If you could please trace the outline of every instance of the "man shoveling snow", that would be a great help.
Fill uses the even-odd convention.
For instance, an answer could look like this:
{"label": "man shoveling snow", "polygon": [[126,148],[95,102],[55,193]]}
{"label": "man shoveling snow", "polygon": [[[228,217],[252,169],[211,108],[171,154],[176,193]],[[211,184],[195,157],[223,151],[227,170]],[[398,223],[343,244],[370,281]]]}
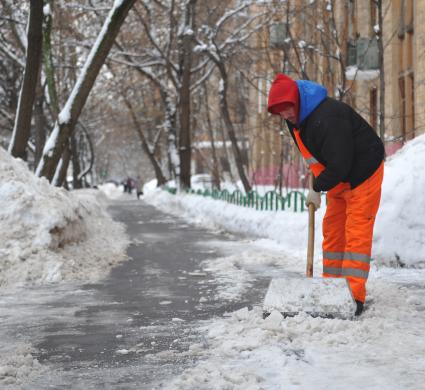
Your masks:
{"label": "man shoveling snow", "polygon": [[323,223],[323,277],[346,277],[357,306],[356,316],[362,313],[366,295],[366,284],[370,268],[373,228],[380,201],[384,167],[384,145],[370,125],[347,104],[328,97],[326,89],[321,85],[305,80],[295,81],[283,74],[277,74],[269,92],[268,103],[268,111],[285,119],[292,137],[314,176],[313,188],[309,191],[306,202],[319,208],[321,203],[320,192],[327,191],[327,208]]}

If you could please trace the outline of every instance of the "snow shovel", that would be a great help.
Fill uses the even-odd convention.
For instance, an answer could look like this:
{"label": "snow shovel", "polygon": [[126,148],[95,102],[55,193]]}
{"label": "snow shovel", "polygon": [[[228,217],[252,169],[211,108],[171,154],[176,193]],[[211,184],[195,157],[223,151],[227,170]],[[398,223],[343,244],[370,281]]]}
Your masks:
{"label": "snow shovel", "polygon": [[[331,278],[313,277],[314,240],[315,208],[313,204],[309,204],[308,209],[309,217],[306,277],[291,278],[285,277],[273,279],[271,281],[265,299],[263,309],[264,318],[273,311],[280,311],[284,317],[293,316],[303,312],[315,317],[349,319],[354,317],[356,305],[347,282],[346,278]],[[310,176],[310,188],[312,188],[312,176]]]}

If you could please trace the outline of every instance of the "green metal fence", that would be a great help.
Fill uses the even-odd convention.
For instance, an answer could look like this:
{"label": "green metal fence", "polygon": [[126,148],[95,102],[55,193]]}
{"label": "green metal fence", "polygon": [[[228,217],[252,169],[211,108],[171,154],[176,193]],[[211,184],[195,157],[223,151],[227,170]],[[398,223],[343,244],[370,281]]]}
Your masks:
{"label": "green metal fence", "polygon": [[[200,195],[206,197],[210,197],[217,200],[222,200],[228,203],[240,206],[251,208],[258,210],[273,211],[286,210],[290,209],[296,212],[306,210],[305,203],[305,195],[299,191],[290,191],[285,195],[281,195],[275,191],[269,191],[263,195],[261,195],[257,192],[255,190],[245,194],[238,189],[231,193],[227,190],[220,191],[216,189],[210,190],[198,190],[188,189],[185,193]],[[164,187],[165,190],[172,194],[176,194],[176,188]]]}

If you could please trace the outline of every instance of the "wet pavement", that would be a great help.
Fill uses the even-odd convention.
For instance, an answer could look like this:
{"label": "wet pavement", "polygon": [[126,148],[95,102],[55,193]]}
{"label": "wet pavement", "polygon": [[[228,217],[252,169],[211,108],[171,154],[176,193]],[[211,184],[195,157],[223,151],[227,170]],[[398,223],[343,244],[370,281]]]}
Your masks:
{"label": "wet pavement", "polygon": [[224,234],[214,233],[187,223],[136,200],[114,202],[109,210],[115,219],[125,223],[132,243],[128,249],[129,260],[112,270],[110,277],[98,284],[84,285],[64,285],[39,288],[23,293],[19,305],[22,321],[7,331],[9,337],[28,339],[36,348],[35,356],[46,370],[35,380],[22,389],[148,389],[159,388],[171,378],[193,364],[202,357],[202,350],[192,351],[189,346],[196,343],[206,350],[208,346],[198,328],[201,322],[262,301],[268,280],[260,280],[249,290],[249,294],[236,302],[221,301],[214,298],[217,287],[214,277],[202,270],[200,264],[203,260],[224,256],[216,242],[228,243],[234,239]]}

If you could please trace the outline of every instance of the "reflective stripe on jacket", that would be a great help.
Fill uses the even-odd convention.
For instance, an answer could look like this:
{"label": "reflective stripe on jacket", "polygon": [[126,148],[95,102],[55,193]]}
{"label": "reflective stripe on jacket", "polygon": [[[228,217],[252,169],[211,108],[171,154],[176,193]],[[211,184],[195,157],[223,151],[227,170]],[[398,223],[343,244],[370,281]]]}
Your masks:
{"label": "reflective stripe on jacket", "polygon": [[308,150],[303,143],[299,134],[301,132],[298,130],[294,129],[293,131],[295,138],[296,143],[303,157],[310,169],[314,176],[317,177],[325,170],[325,166],[316,160]]}

